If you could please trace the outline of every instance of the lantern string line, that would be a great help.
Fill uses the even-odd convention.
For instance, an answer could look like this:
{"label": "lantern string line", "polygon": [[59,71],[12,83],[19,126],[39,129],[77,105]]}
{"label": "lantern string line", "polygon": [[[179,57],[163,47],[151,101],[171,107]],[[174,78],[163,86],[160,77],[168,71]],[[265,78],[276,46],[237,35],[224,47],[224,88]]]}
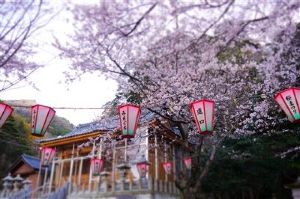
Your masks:
{"label": "lantern string line", "polygon": [[[106,109],[108,108],[100,107],[52,107],[50,108],[57,109],[71,109],[75,110],[80,109],[84,110],[85,109]],[[32,106],[15,105],[11,105],[12,107],[19,108],[32,108]]]}
{"label": "lantern string line", "polygon": [[[60,106],[62,107],[52,107],[50,108],[57,109],[64,109],[69,110],[67,109],[74,110],[83,110],[88,109],[93,110],[103,110],[113,108],[117,108],[112,106],[110,107],[66,107]],[[248,98],[252,99],[253,98],[268,99],[268,98],[273,100],[274,99],[270,96],[272,95],[263,94],[259,94],[261,95],[254,95]],[[24,105],[19,105],[11,104],[10,106],[18,108],[32,108],[32,106]],[[227,99],[229,100],[215,101],[216,104],[224,103],[223,102],[231,101],[234,99]],[[144,108],[155,108],[159,106],[154,104],[151,106],[141,106]],[[191,104],[185,104],[182,106],[188,106]]]}

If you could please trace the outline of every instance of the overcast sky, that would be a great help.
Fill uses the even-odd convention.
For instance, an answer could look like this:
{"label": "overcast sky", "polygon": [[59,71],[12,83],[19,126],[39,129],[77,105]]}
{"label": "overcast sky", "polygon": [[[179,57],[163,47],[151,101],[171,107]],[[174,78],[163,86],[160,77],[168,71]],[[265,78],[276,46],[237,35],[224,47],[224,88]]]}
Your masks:
{"label": "overcast sky", "polygon": [[[65,75],[62,73],[69,70],[70,64],[67,60],[61,60],[58,56],[58,51],[52,46],[53,40],[54,42],[53,36],[61,40],[65,40],[72,30],[72,23],[67,23],[70,15],[66,10],[62,10],[59,15],[54,18],[44,29],[35,34],[31,41],[38,44],[37,55],[31,58],[45,67],[40,68],[31,75],[28,80],[33,82],[38,89],[33,88],[28,82],[24,81],[18,84],[12,88],[1,93],[1,99],[7,100],[30,99],[36,100],[37,103],[53,107],[100,107],[108,101],[113,99],[117,88],[116,82],[106,79],[99,74],[85,74],[81,79],[69,84],[65,84]],[[57,115],[65,117],[71,122],[76,125],[82,123],[86,123],[91,121],[101,114],[101,110],[61,110],[57,109]],[[61,6],[60,1],[49,1],[55,5],[57,11]]]}

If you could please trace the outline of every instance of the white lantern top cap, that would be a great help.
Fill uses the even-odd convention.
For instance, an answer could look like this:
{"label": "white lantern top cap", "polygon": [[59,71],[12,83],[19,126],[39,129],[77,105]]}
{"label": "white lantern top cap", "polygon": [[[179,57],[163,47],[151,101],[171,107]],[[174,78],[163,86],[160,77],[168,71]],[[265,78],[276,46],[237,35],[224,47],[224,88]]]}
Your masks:
{"label": "white lantern top cap", "polygon": [[14,181],[23,181],[24,180],[20,175],[19,173],[14,179]]}
{"label": "white lantern top cap", "polygon": [[11,173],[9,173],[4,179],[3,177],[3,181],[13,181],[14,179],[11,175]]}
{"label": "white lantern top cap", "polygon": [[32,106],[32,108],[38,106],[39,106],[51,109],[52,110],[55,112],[56,112],[53,108],[48,106],[39,104],[36,104]]}

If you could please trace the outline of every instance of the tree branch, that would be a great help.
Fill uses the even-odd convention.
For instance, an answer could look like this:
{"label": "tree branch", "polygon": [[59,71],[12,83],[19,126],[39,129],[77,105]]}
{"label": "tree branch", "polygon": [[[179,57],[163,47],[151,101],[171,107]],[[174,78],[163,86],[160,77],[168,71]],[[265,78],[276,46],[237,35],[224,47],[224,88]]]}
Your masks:
{"label": "tree branch", "polygon": [[208,173],[210,167],[215,157],[216,151],[216,144],[215,144],[211,146],[213,147],[212,148],[210,156],[205,165],[205,166],[196,182],[195,186],[192,188],[195,190],[201,189],[200,188],[202,184],[203,179]]}
{"label": "tree branch", "polygon": [[124,33],[124,32],[120,30],[123,36],[127,37],[128,36],[136,30],[137,28],[149,13],[156,7],[157,3],[153,4],[140,18],[133,24],[135,24],[133,28],[129,31],[126,33]]}

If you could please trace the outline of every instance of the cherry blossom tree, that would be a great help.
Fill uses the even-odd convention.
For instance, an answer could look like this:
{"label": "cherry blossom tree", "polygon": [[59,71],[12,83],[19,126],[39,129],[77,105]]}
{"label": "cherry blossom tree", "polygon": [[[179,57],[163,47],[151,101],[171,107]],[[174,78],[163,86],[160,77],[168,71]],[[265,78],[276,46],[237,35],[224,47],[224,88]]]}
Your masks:
{"label": "cherry blossom tree", "polygon": [[0,25],[0,72],[1,76],[0,81],[2,88],[0,88],[0,92],[7,89],[25,79],[35,70],[40,66],[28,58],[34,55],[34,49],[36,46],[29,42],[29,38],[38,30],[44,26],[49,22],[50,18],[47,13],[49,10],[43,0],[35,0],[25,1],[19,0],[9,1],[0,1],[0,19],[1,17]]}
{"label": "cherry blossom tree", "polygon": [[[189,2],[177,0],[153,1],[104,1],[97,5],[79,5],[74,7],[74,15],[76,30],[70,43],[57,42],[56,46],[62,50],[62,56],[71,59],[76,77],[81,73],[98,71],[119,82],[119,92],[125,96],[134,96],[134,100],[151,111],[170,121],[179,128],[182,136],[186,141],[196,137],[200,141],[195,154],[200,155],[204,147],[207,152],[207,157],[202,165],[196,161],[192,178],[186,175],[181,175],[177,180],[177,185],[185,195],[200,189],[202,180],[206,175],[214,158],[218,144],[227,136],[235,138],[252,134],[271,134],[275,128],[281,128],[287,121],[274,102],[273,97],[278,90],[298,84],[299,68],[299,46],[295,45],[295,38],[299,37],[296,24],[300,5],[300,1],[236,1],[232,0],[214,1],[205,0],[196,2]],[[190,102],[203,98],[214,99],[216,103],[216,123],[214,137],[199,137],[189,107]]]}

